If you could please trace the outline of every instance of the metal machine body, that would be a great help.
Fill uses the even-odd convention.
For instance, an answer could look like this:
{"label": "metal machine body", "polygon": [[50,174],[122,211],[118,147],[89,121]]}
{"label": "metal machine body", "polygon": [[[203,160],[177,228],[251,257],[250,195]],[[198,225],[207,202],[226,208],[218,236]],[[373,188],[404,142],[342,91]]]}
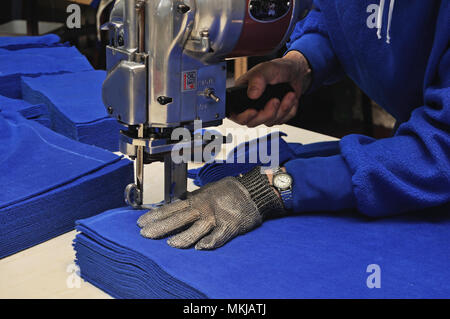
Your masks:
{"label": "metal machine body", "polygon": [[184,141],[173,141],[170,134],[175,128],[184,127],[192,131],[194,121],[201,120],[203,128],[220,125],[225,117],[226,81],[226,59],[242,56],[265,55],[279,48],[287,38],[296,21],[309,10],[311,0],[117,0],[113,9],[109,23],[103,27],[109,30],[109,44],[107,48],[107,67],[108,75],[103,85],[103,100],[109,114],[128,128],[121,133],[120,151],[136,160],[136,183],[128,186],[126,190],[126,201],[134,207],[142,207],[144,164],[159,161],[165,161],[165,203],[170,202],[183,196],[186,191],[187,163],[175,164],[170,157],[171,149],[176,144]]}

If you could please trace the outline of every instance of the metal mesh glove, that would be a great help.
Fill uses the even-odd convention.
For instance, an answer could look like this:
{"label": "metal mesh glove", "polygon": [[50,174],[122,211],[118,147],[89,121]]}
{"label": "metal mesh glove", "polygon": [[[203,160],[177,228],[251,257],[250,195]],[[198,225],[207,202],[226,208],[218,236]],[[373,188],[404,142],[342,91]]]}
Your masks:
{"label": "metal mesh glove", "polygon": [[[195,244],[195,249],[214,249],[220,247],[233,238],[249,231],[262,224],[264,217],[260,212],[268,210],[263,207],[258,207],[246,187],[234,177],[227,177],[217,182],[209,184],[200,189],[188,194],[187,199],[182,201],[178,201],[150,211],[139,218],[138,224],[141,228],[141,235],[148,238],[157,239],[179,232],[168,240],[169,245],[176,248],[187,248]],[[271,188],[271,196],[277,203],[264,200],[265,205],[269,205],[283,210],[281,201],[267,182],[267,187]]]}

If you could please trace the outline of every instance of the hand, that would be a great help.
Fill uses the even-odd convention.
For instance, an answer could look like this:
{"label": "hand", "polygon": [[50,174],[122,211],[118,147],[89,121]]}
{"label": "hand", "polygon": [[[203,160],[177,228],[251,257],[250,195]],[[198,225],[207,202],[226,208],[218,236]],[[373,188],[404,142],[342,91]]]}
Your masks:
{"label": "hand", "polygon": [[[260,172],[259,167],[243,176],[247,176],[245,180],[233,177],[228,177],[214,183],[205,186],[189,194],[186,200],[178,201],[150,211],[139,218],[138,224],[141,228],[141,235],[147,238],[158,239],[179,232],[167,241],[170,246],[177,248],[187,248],[195,244],[195,249],[214,249],[220,247],[233,238],[249,231],[261,225],[268,212],[273,209],[279,212],[283,210],[282,201],[276,194],[275,190],[270,186],[266,176]],[[254,186],[257,182],[262,184],[256,191],[261,202],[254,201],[250,192],[254,195],[255,190],[248,190],[244,185],[249,184]]]}
{"label": "hand", "polygon": [[236,81],[236,86],[248,84],[248,97],[252,99],[258,99],[263,93],[268,83],[272,85],[287,82],[289,82],[296,92],[289,92],[281,101],[275,98],[271,100],[265,105],[264,109],[259,112],[253,109],[249,109],[242,113],[232,115],[231,119],[239,124],[254,127],[263,124],[270,126],[285,123],[295,116],[297,112],[299,99],[304,92],[309,88],[311,81],[311,70],[305,57],[299,51],[291,51],[282,58],[276,59],[271,61],[262,63],[253,68]]}

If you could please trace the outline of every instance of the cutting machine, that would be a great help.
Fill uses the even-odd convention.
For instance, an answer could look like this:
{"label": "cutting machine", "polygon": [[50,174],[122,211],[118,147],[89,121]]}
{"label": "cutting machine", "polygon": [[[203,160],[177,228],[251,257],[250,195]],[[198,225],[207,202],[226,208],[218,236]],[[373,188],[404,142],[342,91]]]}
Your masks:
{"label": "cutting machine", "polygon": [[[111,13],[110,20],[103,28],[109,30],[109,44],[106,49],[108,74],[103,86],[103,100],[108,113],[124,126],[120,136],[120,151],[135,160],[135,183],[128,185],[125,191],[126,202],[136,208],[143,207],[144,165],[163,160],[165,167],[164,191],[166,204],[186,195],[187,183],[187,162],[175,163],[171,155],[173,148],[181,143],[190,143],[192,152],[208,143],[203,138],[198,146],[189,139],[173,138],[172,134],[176,128],[184,128],[193,134],[195,120],[203,127],[219,126],[228,113],[235,111],[229,108],[246,106],[246,88],[231,89],[227,94],[226,83],[227,74],[226,60],[238,57],[266,55],[280,48],[287,39],[295,23],[308,12],[312,0],[117,0]],[[279,88],[269,88],[268,97],[282,95],[287,92]],[[236,97],[242,97],[241,105],[236,105]]]}

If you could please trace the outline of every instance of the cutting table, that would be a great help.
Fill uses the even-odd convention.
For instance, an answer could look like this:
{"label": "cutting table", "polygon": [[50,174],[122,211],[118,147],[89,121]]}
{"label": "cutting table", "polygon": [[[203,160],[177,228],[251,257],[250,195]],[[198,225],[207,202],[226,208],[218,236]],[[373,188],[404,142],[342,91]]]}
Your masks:
{"label": "cutting table", "polygon": [[[75,254],[72,245],[76,232],[72,231],[46,242],[0,260],[0,298],[93,298],[111,298],[106,293],[79,278],[74,261]],[[287,134],[286,141],[306,144],[318,142],[336,140],[335,138],[287,125],[270,127],[262,126],[250,129],[245,128],[251,137],[259,137],[278,130]],[[152,178],[146,178],[144,202],[160,202],[164,197],[163,190],[158,185],[163,179],[163,163],[156,163],[146,167],[145,174]],[[214,128],[223,134],[231,132],[235,139],[237,134],[242,134],[244,128],[226,119],[222,126]],[[196,187],[189,179],[188,184],[188,190],[193,191]],[[194,168],[201,165],[192,163],[189,168]],[[220,154],[218,158],[223,158],[225,154]],[[233,129],[238,130],[233,133]]]}

